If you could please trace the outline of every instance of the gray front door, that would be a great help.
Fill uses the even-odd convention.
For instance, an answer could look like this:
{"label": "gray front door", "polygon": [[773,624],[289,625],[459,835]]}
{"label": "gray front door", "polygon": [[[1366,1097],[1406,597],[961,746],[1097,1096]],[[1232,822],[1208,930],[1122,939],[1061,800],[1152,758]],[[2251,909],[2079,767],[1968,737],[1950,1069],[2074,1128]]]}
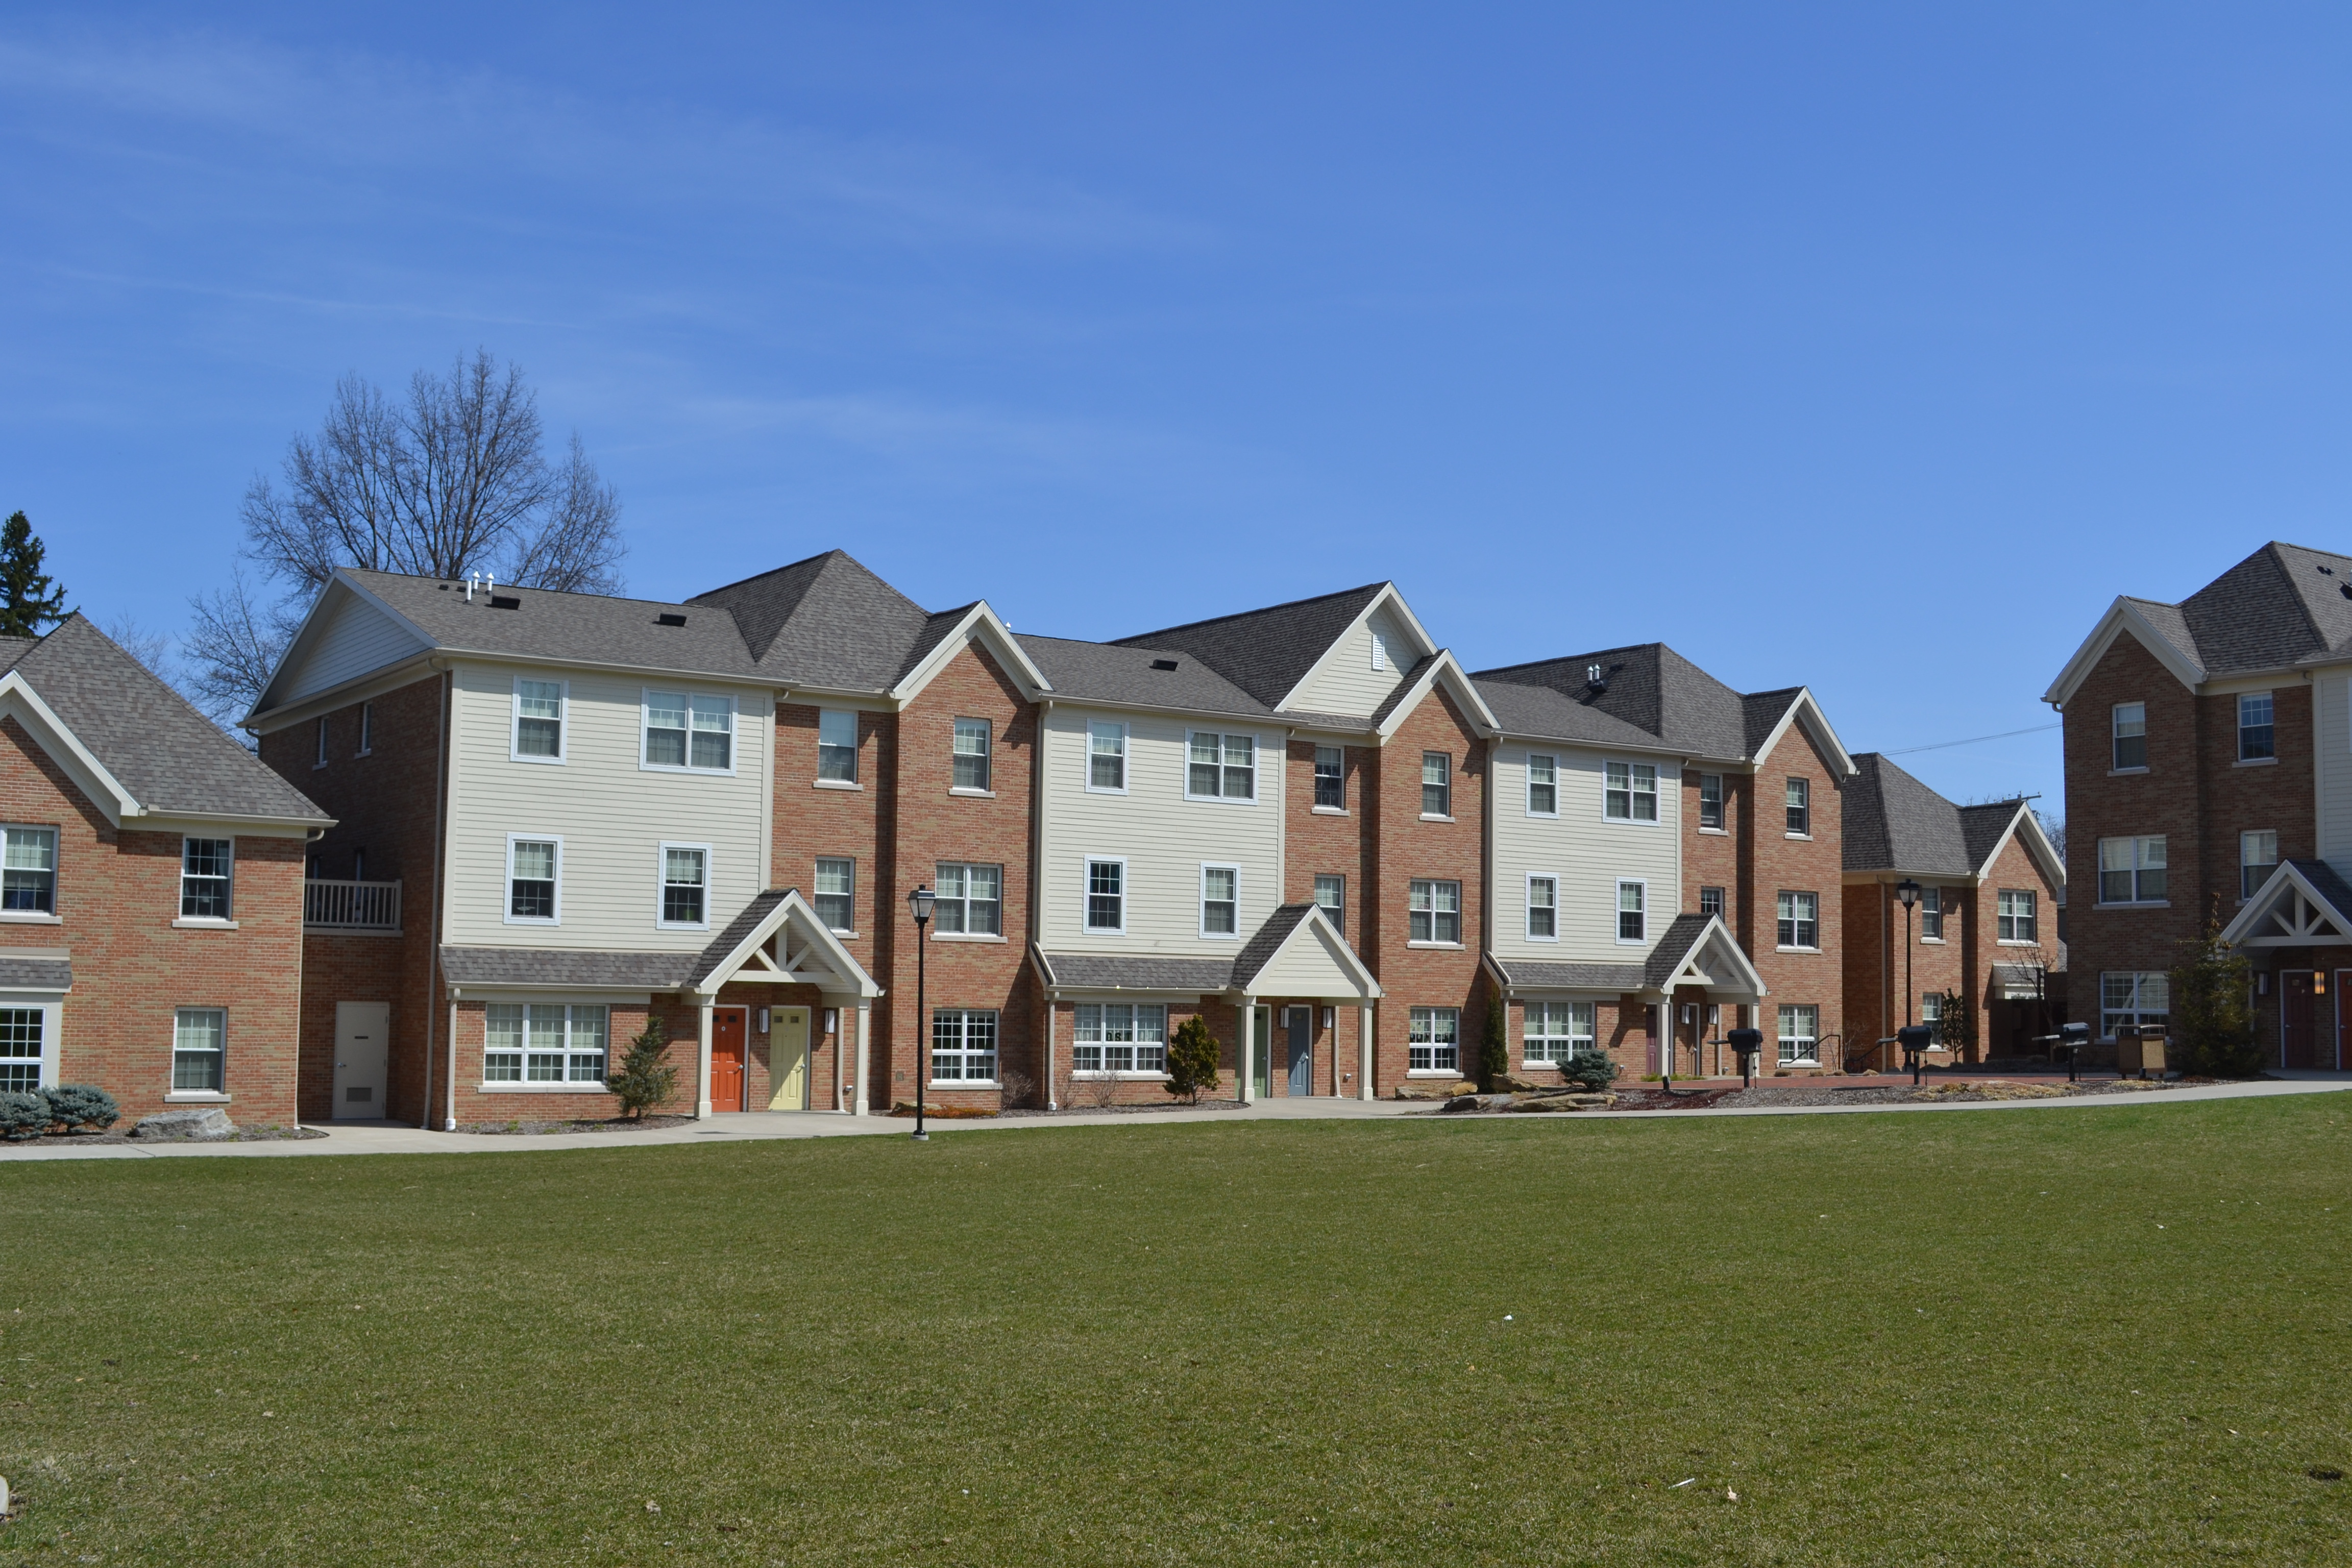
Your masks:
{"label": "gray front door", "polygon": [[373,1120],[386,1118],[385,1093],[387,1080],[389,1003],[375,1002],[337,1002],[336,1006],[336,1038],[332,1084],[331,1119]]}
{"label": "gray front door", "polygon": [[1296,1006],[1287,1010],[1288,1056],[1288,1073],[1287,1094],[1293,1097],[1304,1097],[1312,1094],[1312,1008]]}

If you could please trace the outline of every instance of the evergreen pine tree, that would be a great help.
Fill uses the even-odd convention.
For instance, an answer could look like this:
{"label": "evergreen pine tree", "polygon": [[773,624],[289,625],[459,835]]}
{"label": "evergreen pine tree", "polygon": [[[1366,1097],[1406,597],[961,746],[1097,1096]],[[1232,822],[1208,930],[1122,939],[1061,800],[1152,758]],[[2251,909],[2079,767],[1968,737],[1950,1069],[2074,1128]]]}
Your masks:
{"label": "evergreen pine tree", "polygon": [[2192,1075],[2228,1078],[2253,1077],[2263,1069],[2252,1003],[2252,972],[2247,957],[2221,942],[2219,914],[2210,917],[2201,941],[2182,944],[2189,950],[2182,964],[2169,973],[2170,1036],[2179,1051],[2173,1067]]}
{"label": "evergreen pine tree", "polygon": [[1500,994],[1490,997],[1486,1012],[1479,1067],[1479,1080],[1482,1092],[1494,1093],[1498,1079],[1509,1073],[1507,1015],[1507,1007]]}
{"label": "evergreen pine tree", "polygon": [[65,591],[42,571],[46,547],[32,531],[27,515],[20,510],[11,514],[0,527],[0,636],[25,637],[40,636],[45,626],[66,619]]}
{"label": "evergreen pine tree", "polygon": [[1219,1046],[1205,1022],[1196,1015],[1184,1020],[1173,1033],[1167,1045],[1166,1062],[1169,1077],[1163,1088],[1171,1095],[1196,1104],[1203,1092],[1213,1092],[1219,1086]]}

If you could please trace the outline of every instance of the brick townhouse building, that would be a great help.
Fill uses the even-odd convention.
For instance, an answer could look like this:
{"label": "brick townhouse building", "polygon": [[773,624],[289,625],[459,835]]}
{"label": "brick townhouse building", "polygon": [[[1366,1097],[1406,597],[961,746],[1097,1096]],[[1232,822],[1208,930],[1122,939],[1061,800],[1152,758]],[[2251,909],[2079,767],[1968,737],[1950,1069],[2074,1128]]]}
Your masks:
{"label": "brick townhouse building", "polygon": [[296,1121],[304,849],[330,816],[197,713],[179,696],[77,613],[38,638],[0,638],[0,1089],[93,1083],[115,1095],[127,1120],[170,1109],[218,1105],[245,1125],[287,1125]]}
{"label": "brick townhouse building", "polygon": [[2115,600],[2044,694],[2063,715],[2068,822],[2070,1013],[2106,1040],[2121,1026],[2168,1020],[2168,974],[2211,924],[2254,959],[2255,1008],[2264,1051],[2282,1067],[2338,1067],[2350,1019],[2340,1019],[2338,975],[2352,961],[2352,557],[2272,542],[2177,605],[2127,596]]}

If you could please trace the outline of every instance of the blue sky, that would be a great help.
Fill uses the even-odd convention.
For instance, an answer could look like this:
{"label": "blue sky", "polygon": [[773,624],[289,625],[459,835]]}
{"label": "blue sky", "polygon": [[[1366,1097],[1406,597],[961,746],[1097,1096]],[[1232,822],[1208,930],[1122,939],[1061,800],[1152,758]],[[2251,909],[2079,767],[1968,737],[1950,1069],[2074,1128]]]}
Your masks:
{"label": "blue sky", "polygon": [[[677,596],[839,544],[933,607],[985,595],[1020,629],[1101,637],[1387,577],[1472,668],[1661,637],[1741,689],[1811,684],[1853,750],[1908,748],[2050,722],[2039,693],[2115,593],[2179,597],[2271,537],[2344,547],[2351,16],[2339,7],[1537,6],[1531,8],[423,5],[394,8],[10,6],[0,36],[0,510],[26,507],[83,608],[177,630],[187,594],[226,580],[241,493],[352,370],[390,385],[479,344],[526,366],[555,436],[575,427],[625,500],[632,591]],[[1956,798],[2060,788],[2054,733],[1902,757]]]}

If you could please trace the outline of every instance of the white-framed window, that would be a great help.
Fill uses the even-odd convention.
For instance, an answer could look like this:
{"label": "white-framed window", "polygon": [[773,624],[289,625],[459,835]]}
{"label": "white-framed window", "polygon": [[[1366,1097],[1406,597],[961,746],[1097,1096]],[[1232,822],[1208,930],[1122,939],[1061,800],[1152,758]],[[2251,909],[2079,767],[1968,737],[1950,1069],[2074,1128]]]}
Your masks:
{"label": "white-framed window", "polygon": [[1458,1071],[1458,1009],[1439,1007],[1415,1007],[1409,1009],[1409,1070],[1417,1072],[1436,1071]]}
{"label": "white-framed window", "polygon": [[1719,773],[1701,773],[1699,783],[1699,828],[1710,830],[1721,830],[1725,828],[1723,775]]}
{"label": "white-framed window", "polygon": [[665,928],[707,928],[709,846],[664,843],[659,847],[661,865],[660,905],[657,923]]}
{"label": "white-framed window", "polygon": [[184,842],[180,914],[183,920],[226,921],[232,918],[233,839],[185,837]]}
{"label": "white-framed window", "polygon": [[2113,768],[2117,771],[2143,769],[2147,766],[2146,718],[2144,701],[2116,704],[2111,712],[2112,730]]}
{"label": "white-framed window", "polygon": [[1786,833],[1802,837],[1810,836],[1810,783],[1807,779],[1792,777],[1785,780],[1785,807]]}
{"label": "white-framed window", "polygon": [[515,761],[560,764],[565,761],[568,699],[568,681],[540,679],[519,677],[514,679],[510,758]]}
{"label": "white-framed window", "polygon": [[1086,884],[1083,927],[1088,932],[1124,933],[1126,865],[1125,859],[1089,858],[1086,862]]}
{"label": "white-framed window", "polygon": [[993,1083],[996,1076],[999,1015],[994,1009],[933,1009],[931,1070],[932,1081],[979,1084]]}
{"label": "white-framed window", "polygon": [[1934,992],[1922,993],[1920,1000],[1920,1021],[1929,1028],[1931,1043],[1939,1046],[1943,1044],[1942,994]]}
{"label": "white-framed window", "polygon": [[1619,879],[1616,884],[1616,941],[1621,943],[1641,942],[1646,940],[1646,882],[1639,879]]}
{"label": "white-framed window", "polygon": [[1125,793],[1127,789],[1127,760],[1129,727],[1120,721],[1089,721],[1087,727],[1087,791],[1100,793]]}
{"label": "white-framed window", "polygon": [[517,835],[509,837],[508,849],[506,923],[559,924],[562,846],[561,838]]}
{"label": "white-framed window", "polygon": [[2270,692],[2242,694],[2238,700],[2238,756],[2241,761],[2275,759],[2275,742],[2273,697]]}
{"label": "white-framed window", "polygon": [[2036,892],[2031,889],[2000,889],[1997,895],[1997,940],[2000,942],[2033,942],[2038,941],[2038,900]]}
{"label": "white-framed window", "polygon": [[1814,950],[1820,946],[1817,893],[1782,890],[1777,894],[1778,945],[1782,948]]}
{"label": "white-framed window", "polygon": [[2102,1039],[2114,1039],[2120,1028],[2168,1024],[2168,975],[2163,972],[2109,972],[2101,973],[2101,1002],[2100,1032]]}
{"label": "white-framed window", "polygon": [[1334,928],[1345,934],[1345,876],[1337,874],[1317,874],[1314,879],[1314,900]]}
{"label": "white-framed window", "polygon": [[1449,753],[1439,752],[1423,752],[1422,764],[1422,812],[1424,816],[1451,817],[1451,758]]}
{"label": "white-framed window", "polygon": [[859,716],[854,710],[820,710],[819,720],[817,779],[821,782],[853,784],[858,780]]}
{"label": "white-framed window", "polygon": [[1699,890],[1699,912],[1704,916],[1711,916],[1720,919],[1724,912],[1725,889],[1721,887],[1702,887]]}
{"label": "white-framed window", "polygon": [[0,833],[0,912],[21,914],[55,914],[56,902],[56,860],[57,829],[47,826],[11,826]]}
{"label": "white-framed window", "polygon": [[1590,1001],[1531,1002],[1526,1004],[1523,1028],[1523,1060],[1528,1066],[1565,1065],[1580,1051],[1595,1049],[1595,1004]]}
{"label": "white-framed window", "polygon": [[1526,933],[1529,941],[1549,942],[1558,940],[1558,880],[1556,877],[1546,875],[1529,875],[1527,879]]}
{"label": "white-framed window", "polygon": [[1166,1008],[1164,1004],[1081,1004],[1076,1007],[1073,1070],[1083,1075],[1138,1073],[1160,1076],[1166,1068]]}
{"label": "white-framed window", "polygon": [[1778,1009],[1778,1060],[1783,1065],[1814,1065],[1818,1064],[1819,1007],[1812,1005],[1780,1005]]}
{"label": "white-framed window", "polygon": [[1659,819],[1656,767],[1653,763],[1612,761],[1604,763],[1604,819],[1612,821],[1654,823]]}
{"label": "white-framed window", "polygon": [[1461,885],[1458,881],[1417,879],[1409,881],[1409,941],[1416,942],[1458,944],[1461,941]]}
{"label": "white-framed window", "polygon": [[180,1008],[175,1010],[172,1087],[173,1093],[225,1093],[226,1010],[215,1008]]}
{"label": "white-framed window", "polygon": [[1203,938],[1238,936],[1238,897],[1240,867],[1203,863],[1201,868],[1201,913],[1199,931]]}
{"label": "white-framed window", "polygon": [[952,752],[952,785],[954,789],[988,792],[992,787],[992,722],[985,719],[957,718],[953,721]]}
{"label": "white-framed window", "polygon": [[939,863],[936,868],[935,930],[940,934],[1002,935],[1002,866],[993,864]]}
{"label": "white-framed window", "polygon": [[845,933],[855,931],[855,860],[848,858],[820,858],[815,860],[814,871],[814,899],[812,904],[818,919],[830,930]]}
{"label": "white-framed window", "polygon": [[491,1003],[486,1007],[483,1079],[486,1083],[595,1084],[604,1082],[608,1045],[609,1016],[604,1005],[556,1003]]}
{"label": "white-framed window", "polygon": [[2098,841],[2099,865],[2098,902],[2105,903],[2154,902],[2167,899],[2167,838],[2163,836],[2105,838]]}
{"label": "white-framed window", "polygon": [[1556,755],[1530,753],[1527,761],[1527,787],[1526,814],[1531,816],[1556,817],[1559,814],[1558,764]]}
{"label": "white-framed window", "polygon": [[46,1009],[37,1006],[0,1008],[0,1092],[32,1092],[41,1088],[45,1064]]}
{"label": "white-framed window", "polygon": [[1314,749],[1314,806],[1328,809],[1345,809],[1345,794],[1344,747],[1318,745]]}
{"label": "white-framed window", "polygon": [[1919,891],[1918,905],[1919,932],[1922,940],[1944,940],[1944,912],[1941,895],[1943,890],[1940,887],[1923,887]]}
{"label": "white-framed window", "polygon": [[[2278,860],[2277,834],[2273,829],[2241,832],[2241,900],[2251,900],[2275,869]],[[15,830],[10,830],[12,852]],[[7,907],[17,907],[12,902]]]}
{"label": "white-framed window", "polygon": [[316,721],[315,731],[314,769],[327,767],[330,760],[329,751],[331,740],[329,716],[322,715]]}
{"label": "white-framed window", "polygon": [[372,754],[373,745],[373,713],[372,703],[362,702],[360,707],[359,726],[359,742],[355,755],[363,757]]}
{"label": "white-framed window", "polygon": [[1223,734],[1209,731],[1189,732],[1186,798],[1255,801],[1256,743],[1254,737],[1244,734]]}
{"label": "white-framed window", "polygon": [[643,742],[640,765],[650,770],[729,773],[733,772],[734,699],[726,696],[646,689],[643,693]]}

